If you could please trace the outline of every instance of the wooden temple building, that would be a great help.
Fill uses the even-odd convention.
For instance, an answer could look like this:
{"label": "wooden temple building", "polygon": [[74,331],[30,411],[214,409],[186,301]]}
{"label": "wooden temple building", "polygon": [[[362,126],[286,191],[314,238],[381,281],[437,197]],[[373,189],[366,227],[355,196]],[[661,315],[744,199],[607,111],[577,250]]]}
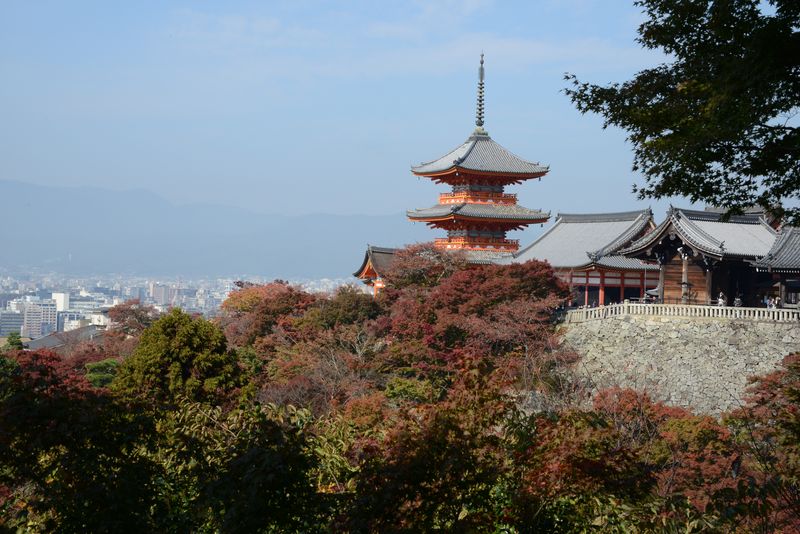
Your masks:
{"label": "wooden temple building", "polygon": [[705,304],[718,303],[721,293],[724,302],[757,307],[772,290],[770,276],[755,269],[752,263],[767,256],[775,243],[777,234],[771,225],[772,221],[764,212],[750,212],[725,219],[719,210],[704,211],[670,208],[665,220],[652,231],[619,252],[625,256],[659,264],[659,301],[666,303]]}
{"label": "wooden temple building", "polygon": [[515,253],[519,248],[519,241],[506,238],[507,231],[521,229],[530,224],[543,223],[549,219],[549,213],[523,207],[518,204],[516,195],[505,191],[507,186],[542,177],[549,171],[548,167],[519,158],[494,141],[484,129],[484,60],[481,54],[477,99],[476,128],[466,141],[453,150],[435,160],[412,167],[413,174],[449,185],[451,191],[440,194],[438,203],[432,207],[407,211],[407,216],[412,221],[425,223],[431,227],[446,230],[447,237],[434,239],[435,246],[448,250],[462,250],[471,260],[485,262]]}
{"label": "wooden temple building", "polygon": [[784,227],[780,231],[772,247],[766,256],[755,261],[753,265],[758,272],[767,274],[777,297],[781,298],[782,306],[794,308],[800,307],[800,228],[794,227]]}
{"label": "wooden temple building", "polygon": [[657,289],[659,267],[655,264],[620,255],[618,251],[644,235],[655,227],[650,209],[641,211],[595,214],[557,214],[555,224],[529,246],[515,254],[511,262],[525,262],[531,260],[549,261],[557,275],[570,287],[572,306],[592,306],[618,303],[624,300],[640,300],[646,297],[646,291]]}

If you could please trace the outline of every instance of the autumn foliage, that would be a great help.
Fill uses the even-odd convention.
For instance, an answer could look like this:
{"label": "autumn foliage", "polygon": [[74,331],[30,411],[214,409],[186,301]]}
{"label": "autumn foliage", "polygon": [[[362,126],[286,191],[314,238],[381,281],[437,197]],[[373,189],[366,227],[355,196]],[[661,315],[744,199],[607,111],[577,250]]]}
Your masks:
{"label": "autumn foliage", "polygon": [[311,294],[280,281],[264,285],[241,284],[223,305],[223,316],[212,322],[176,310],[159,317],[132,301],[117,310],[113,341],[75,347],[69,354],[9,350],[0,360],[0,528],[6,530],[80,532],[94,531],[345,532],[794,532],[800,530],[800,355],[788,356],[779,370],[754,380],[746,404],[718,418],[656,403],[643,392],[615,389],[596,392],[591,398],[573,369],[578,357],[561,349],[555,317],[567,293],[547,264],[471,265],[425,245],[401,251],[378,299],[350,286],[328,295]]}

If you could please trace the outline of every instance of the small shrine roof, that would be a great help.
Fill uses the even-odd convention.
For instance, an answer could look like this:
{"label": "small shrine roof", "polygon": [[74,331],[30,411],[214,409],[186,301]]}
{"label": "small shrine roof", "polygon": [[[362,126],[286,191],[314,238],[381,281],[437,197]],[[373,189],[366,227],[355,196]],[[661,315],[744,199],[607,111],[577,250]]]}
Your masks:
{"label": "small shrine roof", "polygon": [[371,265],[373,269],[378,276],[387,269],[393,259],[397,249],[368,245],[361,267],[352,275],[358,278],[363,276],[369,265]]}
{"label": "small shrine roof", "polygon": [[673,231],[686,243],[703,253],[719,258],[727,257],[734,258],[758,258],[766,255],[775,242],[776,232],[768,224],[762,213],[753,213],[731,216],[727,221],[723,219],[723,213],[712,211],[705,211],[670,208],[666,219],[653,231],[620,252],[625,255],[638,254],[650,248],[661,241],[668,234]]}
{"label": "small shrine roof", "polygon": [[486,133],[481,130],[477,130],[462,144],[438,159],[412,167],[412,173],[423,176],[439,174],[455,168],[483,172],[488,172],[529,177],[541,176],[548,172],[549,167],[525,160],[512,153],[497,143]]}
{"label": "small shrine roof", "polygon": [[584,268],[594,264],[616,269],[647,270],[657,267],[632,258],[625,258],[615,254],[620,249],[626,245],[652,225],[652,212],[648,209],[641,211],[595,214],[558,214],[554,225],[533,243],[515,255],[513,262],[522,262],[535,259],[548,261],[554,268]]}
{"label": "small shrine roof", "polygon": [[488,219],[507,219],[511,222],[515,221],[531,223],[549,219],[549,213],[538,210],[533,210],[514,204],[484,204],[460,203],[458,204],[438,204],[433,207],[407,211],[407,216],[413,220],[424,220],[449,218]]}
{"label": "small shrine roof", "polygon": [[768,253],[762,258],[752,263],[758,270],[783,271],[790,271],[795,272],[800,271],[800,228],[794,227],[785,227],[781,229],[775,242]]}

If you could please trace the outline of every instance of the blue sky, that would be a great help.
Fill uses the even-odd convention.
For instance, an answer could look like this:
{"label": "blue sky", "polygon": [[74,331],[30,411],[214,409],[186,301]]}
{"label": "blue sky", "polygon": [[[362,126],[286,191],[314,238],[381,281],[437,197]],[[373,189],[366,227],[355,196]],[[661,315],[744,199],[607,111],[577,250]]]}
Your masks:
{"label": "blue sky", "polygon": [[474,128],[477,63],[482,50],[486,55],[486,128],[495,140],[524,158],[551,165],[551,173],[540,181],[517,187],[521,203],[527,207],[566,212],[628,210],[652,206],[660,219],[669,202],[637,201],[632,193],[631,151],[621,131],[603,130],[599,117],[579,115],[562,93],[565,71],[594,82],[621,81],[663,59],[633,41],[642,16],[632,2],[600,0],[327,2],[323,1],[123,2],[56,1],[4,1],[0,12],[0,178],[40,184],[151,190],[177,203],[220,203],[270,213],[388,214],[433,204],[441,188],[410,175],[409,166],[442,155],[462,142]]}

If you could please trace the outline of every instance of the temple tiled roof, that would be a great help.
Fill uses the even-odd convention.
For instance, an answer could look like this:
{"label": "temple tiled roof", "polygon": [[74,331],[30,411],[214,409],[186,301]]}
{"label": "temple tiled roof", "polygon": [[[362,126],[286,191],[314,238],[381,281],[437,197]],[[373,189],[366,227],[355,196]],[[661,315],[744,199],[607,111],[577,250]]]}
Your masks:
{"label": "temple tiled roof", "polygon": [[419,220],[440,219],[454,217],[476,219],[507,219],[511,222],[516,221],[523,223],[534,223],[549,219],[549,213],[538,210],[533,210],[514,204],[483,204],[461,203],[459,204],[438,204],[433,207],[407,211],[407,216],[413,220]]}
{"label": "temple tiled roof", "polygon": [[643,252],[661,241],[673,229],[685,243],[710,256],[720,258],[758,258],[766,255],[774,243],[776,234],[759,212],[729,217],[727,221],[723,221],[723,214],[718,212],[670,208],[667,218],[653,231],[620,252],[625,255],[633,255]]}
{"label": "temple tiled roof", "polygon": [[393,259],[397,249],[368,245],[363,262],[359,269],[352,275],[356,277],[361,277],[370,263],[374,271],[380,276],[388,267]]}
{"label": "temple tiled roof", "polygon": [[800,228],[794,227],[784,227],[779,233],[777,238],[767,255],[752,264],[759,270],[783,272],[800,272]]}
{"label": "temple tiled roof", "polygon": [[620,249],[652,225],[652,212],[649,210],[599,214],[558,214],[554,225],[533,243],[515,255],[513,262],[522,262],[534,259],[547,261],[555,268],[585,268],[594,264],[614,269],[646,270],[657,269],[658,267],[633,258],[627,258],[614,254]]}
{"label": "temple tiled roof", "polygon": [[87,325],[76,329],[65,332],[55,332],[31,341],[25,343],[25,347],[30,350],[37,350],[44,349],[55,350],[66,345],[86,341],[90,341],[94,340],[99,342],[105,334],[104,328],[94,325]]}
{"label": "temple tiled roof", "polygon": [[425,176],[442,173],[451,169],[458,168],[467,170],[534,177],[543,175],[548,172],[549,167],[525,160],[513,154],[497,143],[488,134],[476,132],[461,145],[438,159],[412,167],[412,173]]}
{"label": "temple tiled roof", "polygon": [[593,264],[611,269],[626,270],[636,270],[659,271],[659,266],[656,264],[644,262],[636,258],[630,258],[619,255],[611,255],[607,256],[603,256],[593,263]]}

